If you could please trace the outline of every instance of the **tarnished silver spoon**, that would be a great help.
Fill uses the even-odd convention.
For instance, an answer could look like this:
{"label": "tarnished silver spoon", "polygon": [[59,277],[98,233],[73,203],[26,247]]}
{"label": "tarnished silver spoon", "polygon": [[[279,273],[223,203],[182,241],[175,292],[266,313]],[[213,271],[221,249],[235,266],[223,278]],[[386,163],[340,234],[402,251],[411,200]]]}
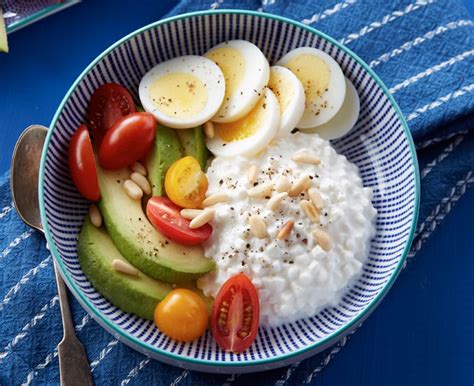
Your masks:
{"label": "tarnished silver spoon", "polygon": [[[12,156],[11,169],[11,190],[15,207],[19,215],[26,224],[42,232],[43,228],[41,222],[38,197],[38,179],[41,154],[47,131],[46,127],[38,125],[31,125],[22,133],[17,142]],[[86,353],[84,347],[76,336],[68,300],[67,288],[60,274],[56,263],[54,263],[55,272],[63,326],[63,338],[58,346],[60,381],[62,386],[93,385],[91,374]]]}

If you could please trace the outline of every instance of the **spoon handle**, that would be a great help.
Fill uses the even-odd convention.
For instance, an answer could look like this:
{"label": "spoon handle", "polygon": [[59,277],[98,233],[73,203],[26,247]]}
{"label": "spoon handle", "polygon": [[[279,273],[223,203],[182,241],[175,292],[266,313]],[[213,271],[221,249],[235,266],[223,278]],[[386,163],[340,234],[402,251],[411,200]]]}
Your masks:
{"label": "spoon handle", "polygon": [[61,312],[64,336],[58,346],[58,350],[60,373],[60,381],[62,386],[69,386],[82,385],[86,386],[93,385],[90,368],[89,367],[87,355],[84,347],[78,339],[76,335],[71,315],[68,299],[67,288],[59,272],[56,262],[55,261],[54,266],[56,279]]}

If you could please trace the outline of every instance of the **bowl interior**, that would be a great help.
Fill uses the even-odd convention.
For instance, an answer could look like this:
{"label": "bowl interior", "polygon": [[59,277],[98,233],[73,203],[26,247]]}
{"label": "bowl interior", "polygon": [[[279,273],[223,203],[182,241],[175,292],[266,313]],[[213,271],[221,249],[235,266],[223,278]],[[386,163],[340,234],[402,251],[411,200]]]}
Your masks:
{"label": "bowl interior", "polygon": [[[393,282],[402,264],[411,240],[417,212],[418,190],[416,159],[410,136],[397,107],[382,84],[359,59],[331,39],[305,26],[283,19],[246,12],[206,12],[166,20],[144,28],[120,41],[95,60],[76,81],[61,105],[53,121],[43,156],[41,185],[43,223],[55,257],[59,260],[69,286],[90,313],[118,337],[147,353],[164,358],[178,358],[189,363],[208,365],[268,364],[303,353],[313,353],[325,347],[362,320],[382,297]],[[158,331],[151,322],[123,312],[109,303],[93,288],[80,269],[76,253],[76,239],[89,205],[76,191],[70,178],[67,165],[67,152],[69,140],[78,125],[84,121],[86,107],[91,94],[99,86],[107,82],[118,82],[131,90],[136,98],[139,80],[155,64],[180,55],[201,54],[216,44],[231,39],[246,39],[258,45],[272,64],[293,47],[312,46],[325,51],[336,60],[359,92],[361,103],[360,119],[350,134],[334,143],[337,150],[358,166],[365,185],[374,188],[373,202],[378,212],[376,237],[371,242],[370,255],[364,267],[363,275],[350,289],[337,307],[328,308],[313,317],[274,328],[261,328],[255,344],[243,354],[236,355],[219,350],[209,333],[193,343],[183,344],[170,340]]]}

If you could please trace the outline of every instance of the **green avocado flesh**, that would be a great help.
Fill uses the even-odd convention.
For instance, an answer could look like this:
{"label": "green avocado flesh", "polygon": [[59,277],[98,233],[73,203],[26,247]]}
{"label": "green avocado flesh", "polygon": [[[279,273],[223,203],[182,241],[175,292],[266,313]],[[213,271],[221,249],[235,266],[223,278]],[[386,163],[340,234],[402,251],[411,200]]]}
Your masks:
{"label": "green avocado flesh", "polygon": [[214,269],[215,265],[214,261],[205,257],[201,246],[184,246],[168,240],[154,228],[145,215],[142,208],[141,200],[133,200],[126,193],[122,186],[124,181],[130,177],[129,169],[104,170],[97,164],[98,178],[101,198],[98,204],[102,214],[106,228],[116,247],[130,263],[148,275],[156,279],[171,283],[178,283],[193,280]]}
{"label": "green avocado flesh", "polygon": [[8,52],[8,43],[6,29],[2,11],[1,6],[1,2],[0,4],[0,52]]}
{"label": "green avocado flesh", "polygon": [[82,270],[96,290],[117,307],[126,312],[135,314],[146,319],[153,320],[153,313],[156,306],[173,288],[171,284],[160,282],[139,271],[137,277],[118,272],[111,266],[114,259],[127,261],[118,250],[104,228],[97,228],[86,218],[78,240],[78,256]]}
{"label": "green avocado flesh", "polygon": [[160,196],[164,195],[164,178],[169,167],[176,161],[182,157],[181,145],[175,130],[158,124],[153,148],[147,159],[146,166],[150,183],[152,187],[152,196]]}
{"label": "green avocado flesh", "polygon": [[205,139],[203,130],[202,126],[196,126],[198,127],[188,129],[184,129],[176,130],[178,136],[182,146],[184,150],[184,154],[193,157],[198,161],[201,166],[202,170],[206,170],[207,162],[209,154],[205,144]]}

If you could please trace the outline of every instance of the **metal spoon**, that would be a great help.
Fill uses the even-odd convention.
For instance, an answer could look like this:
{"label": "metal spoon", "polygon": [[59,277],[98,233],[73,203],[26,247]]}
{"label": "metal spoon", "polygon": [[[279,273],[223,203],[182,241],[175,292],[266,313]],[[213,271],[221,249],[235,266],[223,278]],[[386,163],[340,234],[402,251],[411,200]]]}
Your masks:
{"label": "metal spoon", "polygon": [[[43,232],[40,215],[38,196],[38,179],[41,154],[47,131],[46,127],[38,125],[32,125],[27,128],[18,139],[13,153],[11,165],[11,190],[16,210],[23,221],[31,227]],[[58,346],[60,381],[62,386],[93,385],[91,374],[85,349],[76,336],[69,305],[66,286],[60,274],[55,261],[54,266],[63,325],[63,338]]]}

